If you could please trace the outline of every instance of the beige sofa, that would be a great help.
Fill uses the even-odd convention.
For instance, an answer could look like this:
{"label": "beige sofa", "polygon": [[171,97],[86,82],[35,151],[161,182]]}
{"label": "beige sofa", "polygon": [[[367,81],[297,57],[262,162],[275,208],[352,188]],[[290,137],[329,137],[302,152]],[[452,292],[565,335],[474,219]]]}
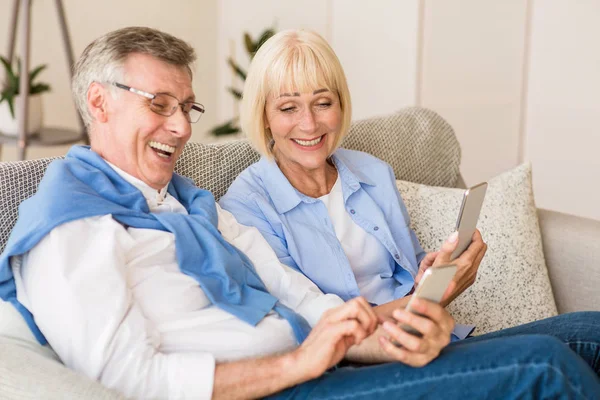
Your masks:
{"label": "beige sofa", "polygon": [[[422,108],[408,108],[396,114],[353,123],[352,130],[342,146],[371,153],[391,164],[398,179],[439,186],[460,187],[460,148],[452,129],[443,119],[433,112]],[[0,312],[0,356],[0,399],[119,399],[120,395],[87,378],[65,368],[48,348],[41,347],[28,336],[22,334],[23,321],[11,320]],[[545,257],[559,312],[600,309],[600,267],[595,265],[600,259],[600,222],[539,209]],[[245,140],[219,145],[188,144],[177,166],[178,172],[194,179],[199,186],[209,189],[219,198],[239,172],[259,158]],[[50,159],[0,163],[0,252],[4,246],[16,219],[18,203],[34,193]]]}

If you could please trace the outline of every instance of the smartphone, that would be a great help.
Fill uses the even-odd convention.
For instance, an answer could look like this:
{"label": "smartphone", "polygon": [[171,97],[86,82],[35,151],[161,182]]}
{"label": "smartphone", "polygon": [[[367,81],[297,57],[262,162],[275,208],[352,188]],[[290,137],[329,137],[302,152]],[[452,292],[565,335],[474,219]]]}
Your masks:
{"label": "smartphone", "polygon": [[[414,313],[420,315],[412,309],[411,304],[415,298],[425,299],[434,302],[438,303],[441,301],[444,294],[456,272],[458,266],[454,265],[443,265],[445,266],[431,267],[426,270],[420,282],[408,303],[406,310]],[[409,325],[401,324],[400,327],[407,332],[420,337],[422,336],[422,334]]]}
{"label": "smartphone", "polygon": [[488,186],[487,182],[483,182],[468,189],[464,193],[463,198],[456,224],[456,230],[458,233],[458,244],[451,256],[452,260],[458,257],[468,248],[471,243],[473,234],[474,234],[482,205],[484,200],[486,191]]}

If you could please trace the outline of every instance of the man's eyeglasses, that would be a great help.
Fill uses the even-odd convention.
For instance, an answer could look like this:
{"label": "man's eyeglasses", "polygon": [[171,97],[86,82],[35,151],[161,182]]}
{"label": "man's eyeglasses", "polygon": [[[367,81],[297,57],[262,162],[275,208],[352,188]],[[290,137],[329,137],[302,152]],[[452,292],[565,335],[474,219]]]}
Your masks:
{"label": "man's eyeglasses", "polygon": [[205,111],[204,106],[199,103],[191,102],[179,103],[179,100],[174,96],[164,93],[153,94],[137,89],[116,82],[112,83],[117,87],[142,96],[150,100],[150,109],[157,114],[169,117],[175,113],[179,106],[182,110],[188,121],[188,122],[193,123],[197,122]]}

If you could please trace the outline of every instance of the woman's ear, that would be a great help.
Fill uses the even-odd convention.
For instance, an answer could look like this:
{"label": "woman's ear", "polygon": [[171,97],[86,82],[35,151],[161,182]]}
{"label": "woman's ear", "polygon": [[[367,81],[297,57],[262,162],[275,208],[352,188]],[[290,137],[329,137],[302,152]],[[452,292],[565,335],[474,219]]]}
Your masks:
{"label": "woman's ear", "polygon": [[98,82],[93,82],[90,86],[87,93],[87,106],[89,111],[92,116],[93,120],[101,123],[105,123],[108,119],[107,106],[106,102],[107,102],[108,93],[106,88]]}

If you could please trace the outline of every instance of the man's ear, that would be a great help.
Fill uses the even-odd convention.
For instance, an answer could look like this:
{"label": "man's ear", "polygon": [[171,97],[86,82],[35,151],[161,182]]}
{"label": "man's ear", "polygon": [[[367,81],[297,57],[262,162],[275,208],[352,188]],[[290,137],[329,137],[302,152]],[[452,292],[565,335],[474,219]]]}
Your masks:
{"label": "man's ear", "polygon": [[107,102],[109,94],[107,90],[104,86],[97,82],[93,82],[88,88],[87,97],[87,106],[94,120],[101,123],[105,123],[108,119],[107,106]]}

